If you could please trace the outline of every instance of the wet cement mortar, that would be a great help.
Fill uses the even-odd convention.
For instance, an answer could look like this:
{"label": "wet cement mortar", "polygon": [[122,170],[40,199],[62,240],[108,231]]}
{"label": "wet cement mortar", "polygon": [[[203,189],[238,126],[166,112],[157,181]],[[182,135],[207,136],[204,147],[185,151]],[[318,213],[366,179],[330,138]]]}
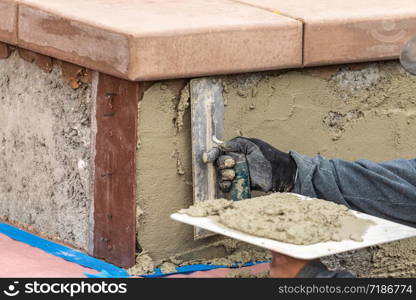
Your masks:
{"label": "wet cement mortar", "polygon": [[88,217],[90,198],[90,132],[91,89],[89,85],[83,85],[77,89],[72,89],[61,79],[61,69],[56,65],[50,73],[44,72],[35,65],[23,60],[14,52],[8,59],[0,60],[0,219],[16,222],[36,232],[68,243],[83,249],[87,249]]}
{"label": "wet cement mortar", "polygon": [[[237,136],[256,137],[266,141],[283,151],[293,150],[311,156],[318,154],[330,158],[353,159],[369,159],[375,161],[403,158],[414,158],[416,119],[416,77],[406,73],[397,61],[391,61],[272,72],[255,73],[219,77],[223,80],[225,103],[225,139]],[[192,180],[190,124],[190,112],[187,103],[189,89],[187,79],[152,83],[147,85],[139,106],[139,132],[137,173],[138,195],[137,202],[140,213],[137,224],[138,242],[157,265],[164,262],[203,260],[229,256],[242,247],[249,247],[241,243],[235,247],[226,247],[223,238],[216,236],[201,240],[193,240],[193,227],[169,220],[169,215],[192,204]],[[416,243],[415,238],[322,259],[330,268],[342,268],[350,270],[359,276],[416,276]]]}
{"label": "wet cement mortar", "polygon": [[362,219],[354,215],[346,206],[315,198],[302,198],[295,194],[289,193],[274,193],[267,195],[239,201],[232,201],[224,199],[215,199],[199,202],[186,209],[181,209],[179,213],[195,217],[209,217],[220,224],[232,229],[255,236],[262,237],[282,242],[298,245],[308,245],[323,242],[347,240],[362,241],[362,236],[374,222]]}

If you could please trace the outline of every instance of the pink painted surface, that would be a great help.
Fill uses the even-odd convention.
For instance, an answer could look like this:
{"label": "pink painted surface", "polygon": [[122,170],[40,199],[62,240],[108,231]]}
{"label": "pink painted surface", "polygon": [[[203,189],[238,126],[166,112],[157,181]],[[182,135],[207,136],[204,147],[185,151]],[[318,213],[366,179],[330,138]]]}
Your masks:
{"label": "pink painted surface", "polygon": [[48,277],[69,277],[73,278],[80,277],[87,277],[82,273],[97,274],[99,271],[83,267],[77,264],[69,262],[63,259],[47,253],[42,250],[14,240],[0,233],[0,277],[39,277],[43,278]]}
{"label": "pink painted surface", "polygon": [[16,44],[17,42],[17,0],[0,0],[0,40],[7,43]]}
{"label": "pink painted surface", "polygon": [[[47,253],[42,250],[14,240],[5,235],[0,234],[0,277],[29,277],[52,278],[60,277],[69,278],[77,278],[86,277],[83,273],[94,274],[100,273],[98,271],[84,267]],[[166,278],[226,278],[231,270],[236,269],[224,268],[220,268],[207,271],[199,271],[187,274],[178,274],[166,276]],[[263,263],[252,266],[240,268],[243,270],[247,270],[253,274],[263,272],[269,269],[269,263]]]}

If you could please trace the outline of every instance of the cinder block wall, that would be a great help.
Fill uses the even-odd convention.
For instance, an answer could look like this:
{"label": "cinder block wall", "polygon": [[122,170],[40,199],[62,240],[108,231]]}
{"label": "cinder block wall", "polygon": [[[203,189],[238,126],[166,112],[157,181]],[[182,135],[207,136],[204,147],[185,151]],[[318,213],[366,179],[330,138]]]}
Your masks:
{"label": "cinder block wall", "polygon": [[[315,68],[301,70],[239,75],[223,77],[226,106],[225,119],[226,137],[230,138],[239,135],[264,139],[283,151],[294,150],[310,156],[319,153],[324,156],[352,160],[362,158],[378,161],[400,158],[414,158],[416,119],[416,77],[405,73],[397,62],[377,63]],[[171,213],[192,203],[191,149],[190,134],[189,87],[186,80],[157,82],[147,88],[140,103],[139,122],[139,139],[137,163],[138,205],[141,213],[138,217],[138,240],[141,247],[149,252],[153,259],[159,260],[182,252],[208,245],[213,240],[193,241],[193,227],[180,224],[169,219]],[[345,267],[362,276],[416,276],[416,239],[360,251],[356,254],[350,253],[325,260],[330,266]]]}

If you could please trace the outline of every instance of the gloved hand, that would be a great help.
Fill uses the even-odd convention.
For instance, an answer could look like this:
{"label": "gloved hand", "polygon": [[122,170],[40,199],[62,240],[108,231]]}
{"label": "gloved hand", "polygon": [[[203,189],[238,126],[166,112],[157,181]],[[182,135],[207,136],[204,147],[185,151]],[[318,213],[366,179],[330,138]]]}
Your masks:
{"label": "gloved hand", "polygon": [[228,192],[231,187],[231,182],[235,174],[232,169],[235,163],[233,163],[233,152],[244,153],[246,157],[250,173],[251,189],[267,192],[271,191],[276,192],[288,192],[292,190],[294,185],[297,169],[296,163],[289,154],[282,152],[265,142],[258,139],[250,138],[237,137],[218,146],[223,153],[217,160],[217,166],[219,170],[220,187],[224,192]]}

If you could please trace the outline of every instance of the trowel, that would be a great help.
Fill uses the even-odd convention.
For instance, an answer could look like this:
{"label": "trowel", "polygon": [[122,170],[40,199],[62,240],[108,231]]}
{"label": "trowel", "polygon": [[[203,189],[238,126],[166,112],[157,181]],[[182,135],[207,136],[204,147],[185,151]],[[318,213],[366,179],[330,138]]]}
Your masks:
{"label": "trowel", "polygon": [[[216,78],[199,78],[191,80],[190,84],[192,139],[192,160],[193,182],[193,195],[194,203],[211,199],[224,198],[226,195],[218,188],[216,170],[214,163],[220,153],[219,146],[223,143],[222,141],[224,134],[224,107],[223,86],[222,81]],[[249,171],[245,155],[240,153],[233,153],[233,157],[236,162],[235,168],[235,175],[229,195],[229,199],[235,201],[251,198],[250,189]],[[200,228],[196,227],[194,236],[196,239],[212,235],[212,233]]]}

